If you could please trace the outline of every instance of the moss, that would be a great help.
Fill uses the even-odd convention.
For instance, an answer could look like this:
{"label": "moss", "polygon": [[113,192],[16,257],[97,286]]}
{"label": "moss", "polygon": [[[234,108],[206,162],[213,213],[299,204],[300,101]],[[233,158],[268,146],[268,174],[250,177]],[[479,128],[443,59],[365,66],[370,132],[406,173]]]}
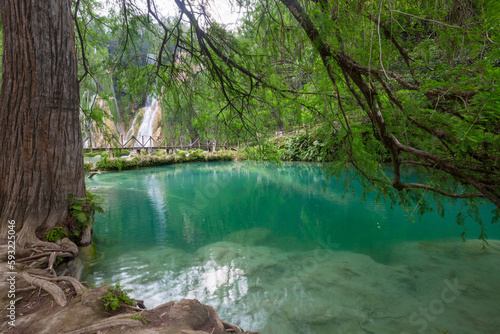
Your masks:
{"label": "moss", "polygon": [[88,162],[84,162],[84,169],[87,173],[87,171],[91,171],[93,168],[94,167],[92,163]]}
{"label": "moss", "polygon": [[90,152],[84,153],[84,157],[97,157],[95,156],[99,155],[103,156],[105,154],[107,157],[108,153],[105,151],[92,151],[94,152]]}
{"label": "moss", "polygon": [[230,161],[238,159],[238,153],[231,151],[221,151],[214,153],[197,153],[195,152],[191,155],[187,156],[187,151],[180,154],[178,153],[174,155],[160,156],[155,155],[149,156],[137,156],[133,158],[104,158],[96,163],[95,169],[106,171],[118,171],[146,167],[164,166],[177,163],[192,162],[223,161]]}
{"label": "moss", "polygon": [[128,156],[130,155],[130,151],[121,149],[113,149],[113,156],[115,157]]}

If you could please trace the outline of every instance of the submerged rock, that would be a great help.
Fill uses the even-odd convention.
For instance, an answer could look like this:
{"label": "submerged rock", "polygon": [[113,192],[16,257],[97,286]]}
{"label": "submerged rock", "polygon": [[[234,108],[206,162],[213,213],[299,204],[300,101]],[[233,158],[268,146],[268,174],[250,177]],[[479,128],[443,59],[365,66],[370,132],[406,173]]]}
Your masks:
{"label": "submerged rock", "polygon": [[[481,242],[471,240],[464,243],[456,240],[443,242],[407,242],[396,245],[389,253],[384,262],[377,262],[370,256],[330,247],[321,247],[307,251],[286,251],[277,248],[225,241],[208,244],[191,254],[179,249],[160,247],[149,248],[143,252],[123,254],[107,263],[107,272],[112,274],[112,281],[120,281],[138,293],[137,297],[158,305],[162,300],[197,299],[216,308],[220,316],[245,328],[253,328],[266,333],[409,333],[417,333],[427,321],[425,333],[438,332],[443,329],[453,333],[500,333],[498,312],[500,292],[497,288],[500,275],[500,241],[490,240],[486,251],[481,250]],[[244,241],[249,240],[248,231],[239,231]],[[422,310],[428,310],[433,321],[427,320]],[[129,274],[124,276],[125,267]],[[185,329],[190,333],[197,330]]]}
{"label": "submerged rock", "polygon": [[[184,299],[178,302],[169,302],[158,306],[152,309],[144,309],[131,305],[125,305],[120,297],[121,302],[115,310],[106,307],[103,298],[119,298],[115,294],[121,294],[124,290],[106,285],[95,288],[84,290],[82,285],[78,288],[66,278],[60,276],[55,278],[43,269],[35,269],[23,264],[16,264],[16,279],[15,327],[9,325],[7,321],[0,322],[0,333],[43,334],[61,333],[84,334],[97,333],[106,334],[130,334],[135,333],[156,334],[222,334],[227,333],[226,329],[234,329],[239,327],[221,321],[214,307],[202,304],[197,300]],[[31,285],[36,278],[38,285],[44,287],[40,280],[45,280],[46,285],[52,284],[56,289],[60,288],[64,303],[55,304],[47,288],[35,293],[37,289]],[[10,305],[10,286],[7,282],[4,274],[0,283],[0,300],[2,304]],[[0,245],[0,266],[2,273],[7,273],[7,246]],[[182,257],[182,252],[178,252],[172,249],[156,249],[167,256],[175,254]],[[8,319],[9,310],[5,307],[1,307],[0,316],[4,319]],[[65,273],[69,272],[74,263],[68,263],[64,269]],[[33,281],[22,278],[29,271]],[[134,300],[135,305],[143,305],[142,301]],[[111,292],[115,295],[110,297]]]}
{"label": "submerged rock", "polygon": [[234,232],[226,236],[223,240],[226,241],[246,245],[255,245],[265,243],[267,239],[268,239],[272,236],[272,232],[266,228],[251,228],[253,229],[242,230]]}

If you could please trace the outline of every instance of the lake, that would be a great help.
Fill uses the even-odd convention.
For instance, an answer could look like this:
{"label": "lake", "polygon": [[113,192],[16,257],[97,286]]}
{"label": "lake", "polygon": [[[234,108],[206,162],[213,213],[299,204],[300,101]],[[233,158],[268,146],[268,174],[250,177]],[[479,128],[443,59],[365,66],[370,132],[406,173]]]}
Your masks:
{"label": "lake", "polygon": [[346,193],[336,187],[343,180],[326,180],[320,164],[302,163],[286,163],[280,166],[249,162],[226,162],[222,163],[192,163],[101,174],[87,180],[87,184],[103,196],[107,214],[96,218],[94,240],[104,259],[89,270],[86,279],[90,283],[119,283],[132,290],[131,296],[144,300],[148,309],[171,300],[190,298],[215,307],[222,320],[237,324],[245,329],[265,333],[444,333],[500,333],[500,240],[500,226],[490,224],[493,205],[482,205],[480,211],[488,230],[489,244],[485,251],[477,239],[479,228],[473,221],[466,221],[468,241],[464,243],[459,239],[463,229],[454,222],[461,203],[447,206],[445,219],[434,213],[428,213],[412,222],[402,209],[374,201],[375,194],[369,194],[363,202],[361,187],[355,184],[356,194]]}

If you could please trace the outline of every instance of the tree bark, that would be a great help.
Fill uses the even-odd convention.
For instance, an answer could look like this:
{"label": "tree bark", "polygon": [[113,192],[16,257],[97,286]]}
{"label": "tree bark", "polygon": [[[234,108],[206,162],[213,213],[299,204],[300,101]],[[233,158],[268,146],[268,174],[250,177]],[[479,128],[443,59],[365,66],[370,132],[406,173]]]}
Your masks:
{"label": "tree bark", "polygon": [[7,238],[8,220],[14,220],[18,243],[23,244],[43,236],[43,232],[55,226],[67,227],[73,222],[68,210],[67,195],[74,194],[78,197],[85,197],[82,141],[79,116],[79,89],[73,25],[71,14],[71,0],[0,0],[0,13],[4,37],[3,64],[3,76],[0,99],[0,185],[0,238]]}

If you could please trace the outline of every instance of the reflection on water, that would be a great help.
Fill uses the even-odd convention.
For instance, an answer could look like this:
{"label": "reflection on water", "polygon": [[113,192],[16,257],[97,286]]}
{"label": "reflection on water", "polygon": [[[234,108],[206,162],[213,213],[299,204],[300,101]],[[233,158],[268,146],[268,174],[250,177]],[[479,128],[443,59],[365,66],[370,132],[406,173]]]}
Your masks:
{"label": "reflection on water", "polygon": [[[392,210],[369,197],[363,204],[353,195],[344,196],[331,185],[325,186],[320,167],[309,164],[293,164],[278,168],[254,164],[218,163],[214,164],[193,164],[98,175],[88,181],[88,186],[96,186],[106,199],[108,215],[99,217],[95,230],[95,239],[99,249],[105,253],[106,259],[94,267],[87,280],[95,283],[120,282],[134,291],[134,296],[145,300],[148,308],[173,299],[194,298],[215,307],[222,319],[265,333],[437,333],[444,329],[452,333],[500,333],[500,292],[497,281],[500,276],[500,242],[491,240],[488,252],[481,251],[481,243],[474,241],[463,243],[456,239],[461,233],[454,227],[454,207],[448,207],[447,220],[428,214],[416,223],[409,223],[400,209]],[[499,226],[490,225],[489,239],[500,238]],[[468,223],[469,236],[478,232],[474,223]],[[493,207],[481,207],[485,216]]]}
{"label": "reflection on water", "polygon": [[167,239],[166,230],[166,225],[167,223],[166,216],[168,213],[168,204],[167,197],[160,181],[160,176],[155,174],[146,177],[147,196],[150,203],[151,203],[154,210],[155,218],[155,223],[156,227],[155,232],[155,243],[160,244]]}

